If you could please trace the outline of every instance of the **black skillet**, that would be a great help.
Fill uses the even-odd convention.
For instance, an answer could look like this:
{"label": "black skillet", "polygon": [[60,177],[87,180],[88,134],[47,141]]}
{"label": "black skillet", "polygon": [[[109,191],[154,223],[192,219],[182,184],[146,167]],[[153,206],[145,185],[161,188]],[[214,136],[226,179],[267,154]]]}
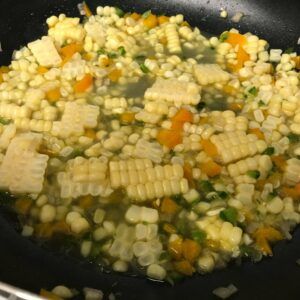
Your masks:
{"label": "black skillet", "polygon": [[[66,256],[46,250],[19,235],[15,227],[15,216],[5,209],[0,207],[0,280],[37,293],[41,287],[50,289],[56,285],[62,284],[79,289],[86,286],[102,289],[106,296],[111,292],[119,299],[215,299],[211,293],[216,287],[225,286],[232,283],[238,287],[239,291],[232,299],[300,299],[300,268],[295,262],[300,256],[300,231],[296,230],[292,242],[283,241],[276,246],[273,259],[267,258],[260,263],[255,265],[249,262],[243,262],[241,266],[233,264],[228,268],[205,276],[196,276],[179,283],[173,287],[169,285],[150,281],[142,278],[135,278],[111,273],[107,274],[103,273],[96,267]],[[97,5],[107,5],[118,6],[127,11],[135,11],[142,12],[150,9],[156,13],[171,15],[178,13],[184,14],[188,22],[199,27],[204,31],[214,34],[219,34],[223,31],[234,26],[244,32],[250,31],[269,41],[273,48],[279,47],[285,49],[291,47],[297,48],[297,42],[300,35],[300,0],[206,0],[127,0],[109,1],[91,0],[87,2],[93,10]],[[3,51],[0,55],[0,65],[9,63],[12,51],[45,33],[45,18],[53,14],[64,13],[73,16],[78,16],[77,4],[81,0],[0,0],[0,39]],[[228,19],[219,18],[220,7],[226,9],[231,17],[237,12],[243,12],[245,16],[237,25]]]}

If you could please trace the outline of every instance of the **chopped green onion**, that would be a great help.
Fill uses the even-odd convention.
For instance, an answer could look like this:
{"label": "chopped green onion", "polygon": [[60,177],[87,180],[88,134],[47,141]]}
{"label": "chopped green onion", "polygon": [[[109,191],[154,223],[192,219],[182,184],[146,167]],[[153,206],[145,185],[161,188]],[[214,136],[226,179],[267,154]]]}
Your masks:
{"label": "chopped green onion", "polygon": [[100,48],[97,52],[98,55],[106,54],[106,50],[105,52],[104,48]]}
{"label": "chopped green onion", "polygon": [[159,257],[160,262],[161,261],[170,260],[171,257],[169,253],[165,251],[161,253]]}
{"label": "chopped green onion", "polygon": [[205,234],[207,233],[201,230],[193,230],[191,233],[191,235],[192,239],[199,243],[203,243],[206,238],[207,235]]}
{"label": "chopped green onion", "polygon": [[217,193],[220,198],[223,199],[227,199],[229,195],[228,194],[227,192],[223,191],[218,191]]}
{"label": "chopped green onion", "polygon": [[79,149],[74,149],[71,155],[73,157],[82,156],[84,152],[83,150]]}
{"label": "chopped green onion", "polygon": [[250,259],[254,262],[260,261],[262,257],[262,255],[258,250],[251,246],[245,245],[241,245],[240,247],[240,251],[242,256],[252,258]]}
{"label": "chopped green onion", "polygon": [[116,13],[119,17],[123,17],[125,13],[124,12],[123,10],[117,7],[115,7]]}
{"label": "chopped green onion", "polygon": [[215,190],[211,182],[206,180],[203,180],[199,182],[200,190],[206,193],[212,192],[215,191]]}
{"label": "chopped green onion", "polygon": [[299,135],[297,135],[293,133],[289,133],[287,136],[290,142],[293,143],[298,143],[300,140],[300,139]]}
{"label": "chopped green onion", "polygon": [[230,32],[226,31],[224,32],[220,35],[219,40],[221,42],[223,42],[228,39],[229,35],[229,33]]}
{"label": "chopped green onion", "polygon": [[180,234],[184,236],[187,236],[189,231],[188,225],[186,221],[187,220],[181,219],[179,219],[176,224],[176,226],[175,226]]}
{"label": "chopped green onion", "polygon": [[119,52],[121,56],[125,56],[126,52],[125,48],[122,46],[121,45],[118,49]]}
{"label": "chopped green onion", "polygon": [[257,170],[248,170],[246,174],[250,177],[256,179],[258,179],[260,176],[260,172]]}
{"label": "chopped green onion", "polygon": [[151,15],[151,10],[149,10],[147,11],[142,14],[142,18],[146,19],[147,18]]}
{"label": "chopped green onion", "polygon": [[248,93],[254,96],[257,96],[258,92],[258,89],[255,87],[251,87],[248,91]]}
{"label": "chopped green onion", "polygon": [[0,123],[3,125],[7,125],[11,123],[11,120],[8,120],[4,118],[0,117]]}
{"label": "chopped green onion", "polygon": [[270,156],[274,154],[275,152],[275,148],[273,147],[267,147],[263,152],[262,154],[270,155]]}
{"label": "chopped green onion", "polygon": [[117,54],[113,52],[109,52],[111,53],[107,53],[107,56],[112,59],[117,58]]}
{"label": "chopped green onion", "polygon": [[264,106],[265,106],[265,103],[261,100],[259,100],[258,105],[259,107]]}
{"label": "chopped green onion", "polygon": [[237,221],[238,213],[236,209],[232,207],[230,207],[223,210],[219,213],[220,218],[225,221],[232,223],[234,225],[236,225]]}
{"label": "chopped green onion", "polygon": [[141,69],[143,73],[148,73],[151,71],[146,67],[147,66],[143,63],[140,64],[140,69]]}
{"label": "chopped green onion", "polygon": [[284,51],[284,54],[290,54],[296,51],[294,49],[293,47],[290,47],[288,48]]}

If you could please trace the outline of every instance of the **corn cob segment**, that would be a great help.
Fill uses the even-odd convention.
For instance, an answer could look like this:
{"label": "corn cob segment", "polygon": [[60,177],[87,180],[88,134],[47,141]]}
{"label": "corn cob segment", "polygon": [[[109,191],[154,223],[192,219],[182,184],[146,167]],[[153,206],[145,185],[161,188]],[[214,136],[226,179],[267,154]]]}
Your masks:
{"label": "corn cob segment", "polygon": [[97,121],[99,114],[99,107],[91,105],[80,105],[73,102],[66,103],[64,112],[61,121],[53,122],[52,134],[57,136],[66,137],[73,135],[79,135],[83,133],[85,128],[93,128],[97,126]]}
{"label": "corn cob segment", "polygon": [[0,106],[0,116],[7,119],[23,118],[27,118],[30,117],[31,113],[31,109],[25,106],[20,106],[13,104],[9,104],[1,103]]}
{"label": "corn cob segment", "polygon": [[167,45],[168,51],[172,54],[177,54],[182,52],[180,41],[179,34],[177,30],[177,25],[172,23],[169,23],[165,28],[165,33],[167,40]]}
{"label": "corn cob segment", "polygon": [[287,160],[287,165],[284,174],[284,182],[287,184],[292,186],[300,182],[300,160],[295,158],[290,158],[292,159]]}
{"label": "corn cob segment", "polygon": [[246,117],[242,116],[238,116],[236,117],[234,112],[232,111],[227,110],[227,111],[220,112],[222,111],[213,111],[211,114],[211,120],[214,127],[217,131],[222,132],[227,132],[239,130],[244,131],[246,131],[248,127],[248,121]]}
{"label": "corn cob segment", "polygon": [[104,100],[104,108],[110,111],[112,111],[112,113],[116,113],[118,114],[122,113],[126,110],[127,106],[127,102],[125,98],[109,98]]}
{"label": "corn cob segment", "polygon": [[216,64],[199,64],[194,66],[194,74],[197,80],[200,85],[204,85],[213,84],[217,82],[225,82],[229,80],[230,79],[230,75],[226,71],[222,70],[220,66]]}
{"label": "corn cob segment", "polygon": [[47,37],[43,37],[42,39],[38,40],[35,41],[28,44],[28,48],[30,49],[37,61],[41,66],[48,67],[54,67],[59,65],[62,61],[61,57],[56,49],[54,44],[51,38]]}
{"label": "corn cob segment", "polygon": [[148,100],[159,101],[165,101],[173,103],[176,105],[190,104],[197,105],[200,101],[200,87],[196,84],[191,82],[187,83],[186,82],[182,82],[176,79],[166,79],[158,78],[152,86],[146,90],[144,97]]}
{"label": "corn cob segment", "polygon": [[134,151],[134,156],[140,158],[148,158],[155,163],[161,163],[164,154],[161,145],[156,142],[148,142],[147,140],[143,139],[139,139],[137,143],[136,144]]}
{"label": "corn cob segment", "polygon": [[6,126],[5,126],[3,131],[4,132],[0,133],[0,150],[2,149],[6,149],[10,143],[10,142],[14,137],[16,134],[16,126],[14,124],[10,124]]}
{"label": "corn cob segment", "polygon": [[44,176],[48,159],[48,155],[39,154],[37,150],[42,138],[41,134],[27,133],[15,137],[10,143],[3,161],[0,167],[0,188],[7,189],[12,192],[17,193],[38,193],[43,189]]}
{"label": "corn cob segment", "polygon": [[219,155],[220,161],[223,164],[227,164],[239,160],[248,156],[252,156],[256,154],[264,151],[267,147],[266,142],[262,140],[258,140],[256,136],[252,134],[247,134],[243,131],[237,131],[233,132],[224,133],[217,135],[213,135],[210,139],[213,144],[217,147]]}
{"label": "corn cob segment", "polygon": [[[245,174],[249,171],[255,171],[255,170],[259,171],[259,179],[265,179],[269,171],[271,170],[272,166],[272,162],[270,156],[266,155],[255,155],[257,156],[247,158],[243,160],[241,160],[233,164],[229,164],[227,167],[228,172],[231,177],[238,183],[242,183],[242,181],[252,178],[250,176],[246,175]],[[246,177],[242,176],[245,175]],[[251,182],[246,182],[249,183]]]}
{"label": "corn cob segment", "polygon": [[75,157],[77,158],[68,161],[66,168],[64,172],[60,172],[57,177],[57,181],[61,188],[61,198],[75,198],[81,196],[90,194],[94,196],[98,195],[103,194],[108,185],[107,176],[107,165],[106,161],[100,158],[94,158],[86,159],[82,157]]}
{"label": "corn cob segment", "polygon": [[[140,160],[131,160],[125,161],[125,166],[127,166],[127,169],[121,169],[124,161],[116,162],[110,162],[110,173],[111,185],[113,188],[126,187],[130,185],[146,184],[148,182],[152,182],[158,180],[171,179],[179,179],[183,177],[183,168],[179,165],[170,165],[150,167],[142,169],[137,169],[136,162],[139,164],[146,162],[148,163],[149,161],[148,159]],[[119,166],[115,165],[119,164]]]}

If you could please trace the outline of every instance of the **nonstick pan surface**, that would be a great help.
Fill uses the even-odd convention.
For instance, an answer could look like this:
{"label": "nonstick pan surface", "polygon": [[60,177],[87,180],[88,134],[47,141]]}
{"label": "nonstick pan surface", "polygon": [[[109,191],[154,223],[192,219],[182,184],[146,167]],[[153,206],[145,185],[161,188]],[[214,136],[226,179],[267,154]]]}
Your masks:
{"label": "nonstick pan surface", "polygon": [[[300,231],[296,230],[292,241],[284,241],[275,246],[274,257],[265,259],[257,265],[245,261],[239,266],[232,264],[228,268],[203,276],[195,276],[177,284],[173,287],[167,284],[154,282],[141,278],[135,278],[111,273],[107,274],[103,273],[96,266],[81,262],[75,259],[41,248],[29,240],[20,236],[15,227],[16,217],[8,210],[0,206],[0,280],[38,293],[41,287],[50,289],[56,285],[63,284],[79,290],[83,287],[92,287],[103,290],[106,296],[113,291],[117,299],[213,299],[212,290],[220,286],[226,286],[231,283],[237,286],[240,291],[231,299],[300,299],[299,279],[300,275],[300,267],[295,263],[300,256]],[[227,29],[235,27],[244,32],[250,31],[269,41],[272,48],[285,48],[294,47],[299,53],[298,39],[300,35],[300,0],[283,1],[277,0],[188,0],[141,0],[95,1],[91,0],[87,2],[92,9],[99,5],[107,5],[118,6],[127,11],[135,11],[142,12],[150,9],[156,13],[171,15],[177,13],[182,13],[192,25],[199,26],[201,30],[214,34],[218,34]],[[3,51],[0,55],[0,65],[8,64],[11,58],[12,51],[44,34],[46,29],[44,24],[47,17],[53,14],[65,13],[72,16],[78,16],[77,4],[81,0],[0,0],[0,39]],[[220,8],[226,9],[231,17],[237,12],[243,12],[245,17],[237,24],[219,17]]]}

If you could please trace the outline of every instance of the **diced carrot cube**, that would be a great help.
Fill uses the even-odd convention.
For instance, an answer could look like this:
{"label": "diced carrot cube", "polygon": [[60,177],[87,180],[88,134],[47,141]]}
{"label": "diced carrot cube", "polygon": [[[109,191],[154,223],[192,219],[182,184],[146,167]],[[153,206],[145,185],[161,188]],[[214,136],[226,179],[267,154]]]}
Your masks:
{"label": "diced carrot cube", "polygon": [[37,69],[37,72],[40,74],[44,74],[49,71],[48,68],[41,66],[40,65]]}
{"label": "diced carrot cube", "polygon": [[151,29],[157,26],[158,25],[158,21],[156,16],[152,14],[151,13],[148,17],[143,20],[143,24],[148,28]]}
{"label": "diced carrot cube", "polygon": [[272,161],[279,170],[283,172],[285,171],[286,165],[287,164],[286,161],[285,157],[282,155],[278,155],[276,156],[272,156],[271,159]]}
{"label": "diced carrot cube", "polygon": [[121,77],[122,73],[123,72],[119,69],[114,69],[108,74],[108,78],[113,82],[117,82],[120,77]]}
{"label": "diced carrot cube", "polygon": [[56,88],[51,90],[50,90],[46,92],[46,99],[51,103],[57,102],[60,98],[61,97],[60,88]]}
{"label": "diced carrot cube", "polygon": [[157,17],[159,25],[161,25],[168,22],[169,21],[169,17],[168,17],[164,15],[161,15],[163,16],[159,16],[158,19]]}
{"label": "diced carrot cube", "polygon": [[172,122],[183,122],[181,123],[187,122],[192,123],[193,121],[193,114],[188,110],[183,108],[179,110],[171,119]]}
{"label": "diced carrot cube", "polygon": [[163,199],[161,206],[161,212],[164,213],[172,215],[176,214],[179,210],[180,208],[175,201],[168,197],[167,197]]}
{"label": "diced carrot cube", "polygon": [[130,123],[134,122],[135,118],[135,113],[133,112],[125,112],[121,114],[120,117],[121,122],[126,123]]}
{"label": "diced carrot cube", "polygon": [[78,202],[79,207],[85,210],[91,207],[94,203],[94,199],[91,195],[87,195],[85,196],[84,196],[79,199],[79,204]]}
{"label": "diced carrot cube", "polygon": [[86,74],[81,80],[77,81],[74,85],[74,89],[75,93],[82,93],[86,91],[86,90],[92,86],[93,82],[93,78],[91,74]]}
{"label": "diced carrot cube", "polygon": [[185,239],[183,242],[182,249],[183,257],[188,261],[191,263],[195,262],[195,261],[198,257],[201,251],[201,249],[200,245],[196,241],[189,239]]}
{"label": "diced carrot cube", "polygon": [[181,260],[183,261],[174,262],[174,266],[175,270],[179,272],[184,275],[188,276],[192,276],[195,271],[195,268],[192,266],[190,262],[186,260]]}
{"label": "diced carrot cube", "polygon": [[234,46],[238,45],[242,46],[246,44],[247,42],[247,40],[245,36],[238,33],[234,33],[230,32],[228,34],[228,38],[224,41]]}
{"label": "diced carrot cube", "polygon": [[207,155],[213,158],[218,156],[219,155],[217,147],[208,139],[202,139],[200,143],[201,143],[203,150]]}
{"label": "diced carrot cube", "polygon": [[177,145],[182,143],[182,135],[180,131],[164,129],[160,129],[157,135],[157,139],[160,144],[165,146],[169,148],[170,149],[172,149]]}
{"label": "diced carrot cube", "polygon": [[136,21],[140,19],[141,17],[141,15],[135,12],[130,15],[128,16],[131,18]]}
{"label": "diced carrot cube", "polygon": [[249,131],[250,134],[252,134],[256,135],[258,139],[264,140],[265,138],[264,133],[258,128],[250,128]]}
{"label": "diced carrot cube", "polygon": [[222,170],[222,167],[213,161],[211,160],[207,162],[206,162],[201,165],[201,169],[206,175],[210,177],[214,177],[220,174]]}
{"label": "diced carrot cube", "polygon": [[19,214],[26,215],[28,214],[32,205],[33,201],[31,199],[27,198],[21,198],[17,200],[16,201],[14,206],[16,210]]}
{"label": "diced carrot cube", "polygon": [[182,244],[183,242],[181,238],[179,238],[174,240],[170,242],[169,242],[168,246],[168,250],[170,254],[174,259],[179,260],[182,256]]}

